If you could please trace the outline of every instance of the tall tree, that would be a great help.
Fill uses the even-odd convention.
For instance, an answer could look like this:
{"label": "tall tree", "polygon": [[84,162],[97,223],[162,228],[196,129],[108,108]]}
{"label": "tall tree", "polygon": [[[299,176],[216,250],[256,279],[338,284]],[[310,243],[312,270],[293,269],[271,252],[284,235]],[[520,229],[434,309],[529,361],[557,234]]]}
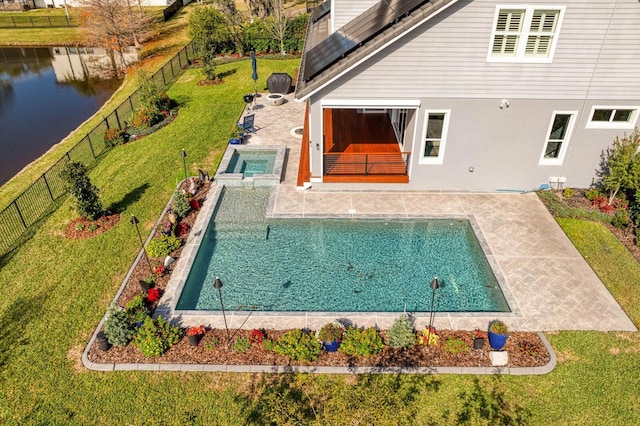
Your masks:
{"label": "tall tree", "polygon": [[223,15],[225,19],[228,34],[235,47],[236,53],[243,54],[244,30],[243,25],[245,21],[245,17],[243,15],[237,8],[234,0],[214,0],[214,4]]}
{"label": "tall tree", "polygon": [[284,42],[288,26],[289,19],[285,11],[285,0],[267,0],[271,6],[272,14],[265,21],[266,27],[273,38],[279,41],[280,45],[280,51],[283,55],[286,53],[284,49]]}
{"label": "tall tree", "polygon": [[195,54],[199,57],[203,64],[203,71],[209,80],[216,80],[215,68],[216,60],[215,58],[216,50],[229,38],[226,26],[226,21],[223,15],[217,8],[207,5],[203,5],[195,8],[191,13],[189,19],[189,35],[192,37]]}
{"label": "tall tree", "polygon": [[245,3],[247,6],[251,15],[252,16],[257,17],[263,19],[272,14],[272,9],[271,0],[245,0]]}
{"label": "tall tree", "polygon": [[[151,19],[143,13],[141,17],[135,13],[130,0],[82,0],[83,9],[80,14],[81,29],[85,43],[89,45],[106,48],[112,55],[112,61],[116,70],[122,72],[125,65],[123,53],[129,46],[141,47],[141,43],[148,35],[151,25]],[[119,59],[119,63],[115,58],[116,54]]]}
{"label": "tall tree", "polygon": [[625,135],[621,138],[616,137],[614,143],[603,154],[600,173],[602,187],[607,190],[609,194],[609,204],[612,204],[616,196],[620,190],[636,193],[640,188],[640,153],[638,152],[640,148],[640,131],[636,130],[630,135]]}

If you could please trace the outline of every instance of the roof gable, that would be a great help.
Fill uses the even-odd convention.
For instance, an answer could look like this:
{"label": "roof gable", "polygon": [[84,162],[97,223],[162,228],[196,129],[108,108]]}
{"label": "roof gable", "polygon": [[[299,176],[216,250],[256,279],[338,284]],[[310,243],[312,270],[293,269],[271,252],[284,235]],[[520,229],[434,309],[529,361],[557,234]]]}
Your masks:
{"label": "roof gable", "polygon": [[328,35],[329,7],[326,2],[321,6],[322,13],[312,14],[309,23],[305,48],[299,80],[296,86],[296,100],[302,101],[363,61],[406,34],[439,12],[458,0],[382,0],[353,20],[332,34]]}

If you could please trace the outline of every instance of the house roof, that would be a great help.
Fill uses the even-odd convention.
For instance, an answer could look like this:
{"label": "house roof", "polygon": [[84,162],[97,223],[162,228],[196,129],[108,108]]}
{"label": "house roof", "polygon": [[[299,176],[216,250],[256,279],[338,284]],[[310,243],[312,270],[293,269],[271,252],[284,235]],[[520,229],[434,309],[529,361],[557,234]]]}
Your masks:
{"label": "house roof", "polygon": [[402,37],[458,0],[382,0],[369,9],[333,33],[329,33],[331,15],[329,0],[322,4],[310,16],[300,72],[296,87],[295,100],[302,101],[330,83],[343,74],[349,71],[393,42]]}

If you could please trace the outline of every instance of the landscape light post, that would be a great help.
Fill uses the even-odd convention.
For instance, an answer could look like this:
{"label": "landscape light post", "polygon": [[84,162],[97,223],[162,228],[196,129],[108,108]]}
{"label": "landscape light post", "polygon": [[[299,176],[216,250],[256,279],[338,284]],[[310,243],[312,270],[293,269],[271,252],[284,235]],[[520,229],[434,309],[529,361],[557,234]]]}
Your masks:
{"label": "landscape light post", "polygon": [[434,306],[435,292],[440,286],[437,277],[434,277],[432,281],[430,286],[432,290],[432,297],[430,309],[430,315],[428,331],[427,340],[427,345],[429,345],[431,330],[433,329],[434,313]]}
{"label": "landscape light post", "polygon": [[181,152],[181,156],[183,160],[184,176],[185,181],[187,178],[186,159],[187,155],[185,149],[183,148]]}
{"label": "landscape light post", "polygon": [[141,246],[141,248],[146,259],[149,267],[150,272],[153,272],[153,269],[151,265],[150,260],[147,254],[145,249],[144,244],[138,225],[139,221],[133,213],[130,220],[130,223],[134,225],[136,229],[139,239]]}
{"label": "landscape light post", "polygon": [[220,300],[225,327],[227,339],[227,345],[230,342],[229,331],[227,324],[225,312],[221,292],[221,288],[223,285],[222,281],[217,276],[214,281],[213,286],[218,292]]}

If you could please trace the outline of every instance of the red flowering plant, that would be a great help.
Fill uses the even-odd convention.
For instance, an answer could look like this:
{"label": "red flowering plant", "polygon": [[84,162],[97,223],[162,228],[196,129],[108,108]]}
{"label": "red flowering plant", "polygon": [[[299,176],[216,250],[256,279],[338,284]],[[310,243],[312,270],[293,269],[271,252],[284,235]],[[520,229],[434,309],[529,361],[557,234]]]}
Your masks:
{"label": "red flowering plant", "polygon": [[186,234],[189,230],[189,226],[187,223],[181,222],[176,226],[176,233],[178,236],[182,236]]}
{"label": "red flowering plant", "polygon": [[156,288],[150,288],[147,293],[147,299],[149,303],[153,303],[159,300],[160,298],[160,291]]}
{"label": "red flowering plant", "polygon": [[166,269],[163,264],[158,264],[153,267],[153,271],[157,276],[161,276],[165,274]]}
{"label": "red flowering plant", "polygon": [[192,210],[197,210],[200,208],[200,204],[199,200],[191,198],[190,200],[189,198],[189,204]]}
{"label": "red flowering plant", "polygon": [[256,344],[254,343],[260,344],[262,343],[265,337],[265,333],[261,330],[257,329],[253,329],[250,335],[250,336],[249,340],[251,344]]}
{"label": "red flowering plant", "polygon": [[205,327],[201,324],[201,325],[189,327],[187,331],[187,336],[198,336],[203,335],[207,332],[206,331]]}

